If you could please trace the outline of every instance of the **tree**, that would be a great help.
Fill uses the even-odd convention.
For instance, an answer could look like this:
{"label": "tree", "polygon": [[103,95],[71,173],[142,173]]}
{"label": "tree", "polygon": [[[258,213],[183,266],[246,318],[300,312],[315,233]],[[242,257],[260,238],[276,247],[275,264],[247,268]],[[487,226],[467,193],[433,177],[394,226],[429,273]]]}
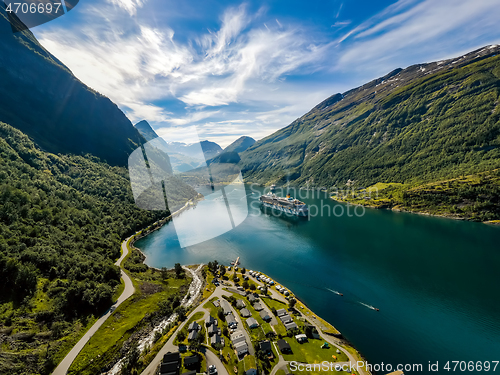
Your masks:
{"label": "tree", "polygon": [[295,305],[297,301],[293,298],[292,297],[289,301],[289,307],[290,309],[294,308]]}
{"label": "tree", "polygon": [[184,320],[186,319],[186,310],[183,306],[179,306],[176,310],[176,311],[178,315],[179,320],[183,321]]}
{"label": "tree", "polygon": [[219,307],[217,312],[218,316],[218,318],[222,320],[223,321],[225,321],[225,316],[224,311],[223,309]]}
{"label": "tree", "polygon": [[208,264],[207,266],[209,270],[212,274],[215,274],[217,272],[218,266],[218,262],[219,261],[215,260],[212,262],[208,262]]}
{"label": "tree", "polygon": [[248,289],[249,285],[248,281],[246,280],[244,280],[242,284],[242,285],[244,289]]}
{"label": "tree", "polygon": [[242,274],[245,274],[246,272],[246,268],[242,268],[241,271]]}
{"label": "tree", "polygon": [[272,331],[270,331],[266,333],[266,337],[272,340],[276,337],[276,333]]}
{"label": "tree", "polygon": [[222,331],[223,335],[227,337],[229,337],[229,332],[227,327],[224,327]]}
{"label": "tree", "polygon": [[267,360],[267,356],[265,352],[263,350],[259,349],[256,353],[256,356],[259,360],[263,361]]}
{"label": "tree", "polygon": [[253,292],[254,290],[255,292],[256,288],[255,284],[250,284],[250,288]]}
{"label": "tree", "polygon": [[182,278],[184,273],[182,266],[181,267],[180,263],[176,263],[174,267],[176,275],[176,278]]}
{"label": "tree", "polygon": [[186,338],[186,334],[184,330],[181,330],[177,335],[177,340],[179,343],[183,342]]}
{"label": "tree", "polygon": [[[198,339],[191,341],[191,343],[189,345],[189,349],[194,352],[198,352],[200,348],[200,343]],[[200,334],[199,336],[201,336]]]}
{"label": "tree", "polygon": [[226,273],[226,269],[224,265],[219,265],[219,267],[220,275],[222,276]]}
{"label": "tree", "polygon": [[161,278],[164,283],[167,283],[168,275],[168,271],[166,267],[162,267],[160,273],[161,271]]}

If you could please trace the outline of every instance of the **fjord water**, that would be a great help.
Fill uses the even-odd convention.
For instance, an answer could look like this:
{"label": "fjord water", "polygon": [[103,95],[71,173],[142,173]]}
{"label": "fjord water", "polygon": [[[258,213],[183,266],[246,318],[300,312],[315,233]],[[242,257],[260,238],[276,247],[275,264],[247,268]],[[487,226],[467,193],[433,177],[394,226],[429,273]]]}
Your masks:
{"label": "fjord water", "polygon": [[[336,326],[372,364],[423,364],[423,372],[405,371],[405,373],[430,373],[427,363],[439,361],[439,373],[449,372],[442,369],[447,361],[500,361],[500,228],[481,224],[407,213],[368,209],[361,217],[354,215],[352,205],[348,216],[346,206],[335,202],[322,193],[302,192],[304,202],[323,208],[323,214],[306,219],[279,217],[259,208],[258,199],[262,190],[248,187],[248,202],[226,195],[235,204],[248,204],[249,216],[240,226],[218,237],[187,248],[180,248],[175,231],[175,224],[189,223],[199,232],[210,219],[210,194],[194,209],[182,213],[175,221],[135,243],[147,255],[146,264],[156,267],[172,267],[175,263],[192,264],[217,260],[227,265],[239,255],[245,268],[261,271],[288,287],[315,312]],[[342,216],[328,215],[328,207],[338,215],[341,206],[345,209]],[[371,310],[366,305],[376,306],[380,311]],[[339,296],[332,291],[340,291],[344,296]],[[363,212],[359,207],[355,213],[359,215]],[[500,372],[500,364],[495,371]]]}

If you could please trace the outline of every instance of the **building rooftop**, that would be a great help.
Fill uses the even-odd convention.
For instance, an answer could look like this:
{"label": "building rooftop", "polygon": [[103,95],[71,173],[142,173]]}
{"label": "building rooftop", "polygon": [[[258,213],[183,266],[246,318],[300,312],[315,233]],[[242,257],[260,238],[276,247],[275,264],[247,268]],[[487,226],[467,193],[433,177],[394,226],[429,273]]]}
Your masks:
{"label": "building rooftop", "polygon": [[246,308],[242,308],[240,311],[240,314],[244,317],[250,317],[251,315],[250,311]]}
{"label": "building rooftop", "polygon": [[247,325],[251,328],[254,327],[259,326],[258,322],[252,317],[253,318],[248,318],[246,321]]}
{"label": "building rooftop", "polygon": [[222,343],[221,342],[221,338],[218,334],[214,334],[211,338],[211,345],[218,344]]}
{"label": "building rooftop", "polygon": [[263,306],[258,302],[254,304],[253,307],[256,311],[260,311],[263,310]]}
{"label": "building rooftop", "polygon": [[263,310],[264,311],[260,311],[259,314],[262,319],[266,321],[266,320],[270,320],[272,319],[270,315],[265,311]]}
{"label": "building rooftop", "polygon": [[281,352],[290,352],[291,350],[291,348],[289,344],[283,339],[279,340],[278,339],[277,345],[278,343],[278,347]]}
{"label": "building rooftop", "polygon": [[237,322],[235,318],[232,314],[230,314],[226,316],[226,322],[229,324],[236,324]]}
{"label": "building rooftop", "polygon": [[184,358],[184,366],[190,366],[199,363],[199,359],[198,355],[192,355]]}
{"label": "building rooftop", "polygon": [[213,316],[209,315],[205,320],[205,322],[206,326],[210,326],[213,322],[214,324],[215,318]]}
{"label": "building rooftop", "polygon": [[199,330],[200,328],[199,324],[196,322],[194,321],[189,325],[188,330],[190,332],[194,330]]}
{"label": "building rooftop", "polygon": [[188,341],[190,341],[195,340],[198,336],[198,332],[197,330],[193,330],[189,333],[188,337]]}
{"label": "building rooftop", "polygon": [[177,361],[181,360],[180,359],[180,353],[178,352],[174,352],[172,353],[168,353],[163,356],[162,364],[163,363],[167,363]]}
{"label": "building rooftop", "polygon": [[267,340],[259,343],[259,345],[260,349],[267,353],[272,351],[271,341]]}
{"label": "building rooftop", "polygon": [[287,312],[283,307],[282,309],[278,309],[276,312],[278,317],[282,316],[283,315],[287,314]]}

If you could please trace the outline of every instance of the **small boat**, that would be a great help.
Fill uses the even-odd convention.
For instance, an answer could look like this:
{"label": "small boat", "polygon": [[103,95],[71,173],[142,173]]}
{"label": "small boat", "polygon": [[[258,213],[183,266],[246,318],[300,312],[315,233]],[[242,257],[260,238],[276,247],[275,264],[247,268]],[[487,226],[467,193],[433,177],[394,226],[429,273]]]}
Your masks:
{"label": "small boat", "polygon": [[366,304],[362,302],[358,302],[362,305],[366,307],[375,311],[379,311],[379,308],[377,308],[371,305]]}
{"label": "small boat", "polygon": [[339,292],[335,290],[329,289],[331,288],[325,288],[331,292],[340,296],[343,296],[343,293]]}

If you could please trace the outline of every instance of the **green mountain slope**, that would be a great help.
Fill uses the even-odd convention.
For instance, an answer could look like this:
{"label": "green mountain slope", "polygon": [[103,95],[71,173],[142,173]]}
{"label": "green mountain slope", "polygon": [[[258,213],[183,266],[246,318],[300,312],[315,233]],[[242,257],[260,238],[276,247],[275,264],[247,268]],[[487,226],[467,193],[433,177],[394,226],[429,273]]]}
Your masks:
{"label": "green mountain slope", "polygon": [[62,359],[59,352],[69,349],[68,344],[74,341],[92,314],[97,316],[110,306],[113,294],[120,283],[120,271],[112,262],[119,256],[121,239],[167,214],[140,210],[134,205],[126,168],[112,167],[91,156],[55,155],[39,151],[29,138],[13,127],[0,122],[0,277],[3,281],[0,286],[0,341],[2,345],[0,352],[0,374],[48,374],[56,362]]}
{"label": "green mountain slope", "polygon": [[286,127],[259,141],[241,154],[243,171],[246,180],[264,183],[292,183],[299,186],[321,187],[344,186],[350,179],[358,186],[368,186],[378,182],[418,183],[486,171],[500,167],[500,63],[500,46],[490,46],[455,59],[412,66],[404,70],[398,69],[381,78],[345,93],[332,96]]}
{"label": "green mountain slope", "polygon": [[242,136],[228,146],[224,149],[224,152],[233,152],[240,153],[244,151],[250,147],[256,142],[253,138],[246,136]]}
{"label": "green mountain slope", "polygon": [[28,135],[41,147],[48,152],[80,154],[90,153],[114,165],[126,165],[128,155],[144,140],[118,107],[107,98],[91,89],[74,77],[70,70],[41,46],[29,30],[13,34],[5,12],[4,4],[0,8],[0,97],[0,120],[21,130]]}
{"label": "green mountain slope", "polygon": [[[14,34],[5,19],[3,5],[0,12],[0,170],[0,374],[49,374],[95,319],[110,307],[112,300],[120,290],[120,270],[112,263],[119,257],[121,241],[127,236],[168,215],[168,211],[150,211],[139,209],[135,203],[128,171],[125,167],[130,153],[145,141],[122,112],[107,98],[93,91],[77,80],[65,66],[41,47],[29,31]],[[198,194],[180,181],[169,181],[164,184],[169,190],[169,208],[173,210]],[[154,150],[150,154],[157,163],[168,166],[168,157]],[[148,160],[149,166],[156,167],[155,162]],[[142,180],[149,184],[149,174]]]}

